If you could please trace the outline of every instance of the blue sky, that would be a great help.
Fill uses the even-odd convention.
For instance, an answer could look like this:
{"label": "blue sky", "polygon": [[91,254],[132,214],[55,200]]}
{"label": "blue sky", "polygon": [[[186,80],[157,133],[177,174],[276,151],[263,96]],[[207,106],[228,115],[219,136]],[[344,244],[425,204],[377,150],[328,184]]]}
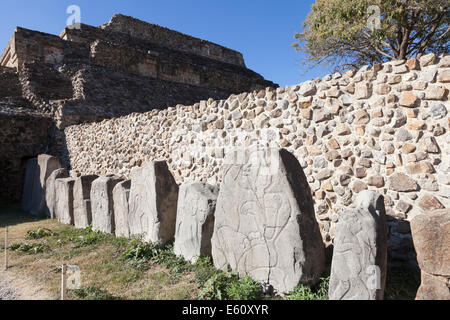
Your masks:
{"label": "blue sky", "polygon": [[54,34],[59,34],[63,29],[69,16],[66,12],[68,5],[78,5],[81,9],[81,22],[92,25],[99,25],[108,21],[116,13],[121,13],[223,45],[243,53],[247,67],[261,74],[267,79],[275,82],[282,86],[294,84],[329,73],[333,70],[323,67],[309,70],[301,65],[303,57],[291,47],[294,32],[299,30],[314,0],[282,0],[278,1],[252,0],[133,0],[124,1],[112,0],[107,1],[93,0],[42,0],[38,1],[26,0],[2,0],[2,9],[0,13],[0,46],[2,51],[17,26]]}

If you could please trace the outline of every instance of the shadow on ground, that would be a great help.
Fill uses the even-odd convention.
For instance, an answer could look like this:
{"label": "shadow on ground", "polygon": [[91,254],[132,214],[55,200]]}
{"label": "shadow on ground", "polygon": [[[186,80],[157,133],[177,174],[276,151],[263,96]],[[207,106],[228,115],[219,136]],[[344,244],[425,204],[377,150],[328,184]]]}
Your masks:
{"label": "shadow on ground", "polygon": [[34,222],[49,219],[46,217],[36,217],[32,215],[21,210],[21,203],[16,203],[0,202],[0,228],[4,228],[6,226],[12,226],[24,223],[30,222]]}

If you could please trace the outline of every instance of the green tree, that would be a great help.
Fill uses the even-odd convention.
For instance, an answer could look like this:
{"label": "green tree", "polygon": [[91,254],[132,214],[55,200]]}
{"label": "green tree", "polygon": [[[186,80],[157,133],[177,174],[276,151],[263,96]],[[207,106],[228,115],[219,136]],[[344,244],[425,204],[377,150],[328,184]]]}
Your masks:
{"label": "green tree", "polygon": [[427,53],[433,52],[437,54],[448,53],[450,31],[449,23],[450,17],[448,0],[317,0],[313,5],[304,23],[302,32],[296,32],[294,37],[296,41],[293,45],[296,50],[304,52],[307,58],[303,63],[309,65],[315,65],[324,63],[340,67],[336,69],[359,68],[364,65],[384,62],[389,60],[398,59],[418,58]]}

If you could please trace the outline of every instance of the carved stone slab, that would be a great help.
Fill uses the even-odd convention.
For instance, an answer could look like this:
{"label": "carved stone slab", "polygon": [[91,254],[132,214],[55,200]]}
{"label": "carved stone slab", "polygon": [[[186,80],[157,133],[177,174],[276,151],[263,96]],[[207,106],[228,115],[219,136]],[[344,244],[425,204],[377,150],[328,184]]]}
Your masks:
{"label": "carved stone slab", "polygon": [[76,179],[72,178],[65,178],[61,179],[55,179],[55,188],[56,192],[55,201],[55,216],[61,223],[73,225],[73,189]]}
{"label": "carved stone slab", "polygon": [[124,180],[114,175],[108,175],[106,176],[101,176],[92,182],[91,191],[92,224],[92,230],[113,234],[115,229],[114,212],[113,195],[112,195],[114,187],[120,182]]}
{"label": "carved stone slab", "polygon": [[33,215],[45,214],[49,211],[46,204],[45,197],[45,193],[46,181],[50,174],[57,169],[61,168],[61,164],[57,158],[50,155],[43,154],[38,156],[37,160],[37,164],[36,171],[34,177],[32,192],[32,198],[30,212]]}
{"label": "carved stone slab", "polygon": [[92,224],[92,213],[90,195],[92,182],[99,177],[96,175],[90,175],[77,178],[74,187],[74,224],[76,228],[84,229],[88,227]]}
{"label": "carved stone slab", "polygon": [[52,219],[56,218],[55,217],[56,198],[56,194],[55,183],[56,179],[68,178],[69,176],[67,169],[63,168],[53,171],[52,174],[47,178],[46,185],[45,194],[46,204],[47,210],[48,210],[46,214]]}
{"label": "carved stone slab", "polygon": [[343,209],[339,214],[339,220],[336,227],[336,236],[334,240],[334,248],[329,288],[329,300],[383,300],[386,276],[387,242],[387,231],[385,209],[383,196],[373,191],[365,190],[358,194],[353,206]]}
{"label": "carved stone slab", "polygon": [[145,241],[164,244],[174,239],[175,231],[178,193],[178,186],[168,168],[166,162],[160,161],[146,163],[142,168],[134,168],[131,173],[131,184],[129,204],[129,215],[130,231],[131,235],[143,235]]}
{"label": "carved stone slab", "polygon": [[315,283],[319,278],[324,268],[325,258],[323,242],[315,216],[311,192],[304,173],[296,157],[284,149],[266,149],[252,152],[251,150],[230,152],[225,159],[223,178],[216,206],[214,234],[212,240],[212,252],[214,263],[217,268],[223,268],[228,265],[242,276],[249,275],[256,280],[272,287],[278,292],[287,293],[300,283]]}
{"label": "carved stone slab", "polygon": [[175,254],[183,256],[188,261],[195,263],[199,256],[211,256],[211,240],[214,229],[214,214],[218,194],[218,190],[214,186],[197,182],[187,182],[180,185],[178,200],[176,229],[174,249]]}
{"label": "carved stone slab", "polygon": [[117,184],[113,190],[114,213],[115,221],[115,235],[118,237],[130,237],[129,224],[129,197],[131,185],[131,180],[127,180]]}

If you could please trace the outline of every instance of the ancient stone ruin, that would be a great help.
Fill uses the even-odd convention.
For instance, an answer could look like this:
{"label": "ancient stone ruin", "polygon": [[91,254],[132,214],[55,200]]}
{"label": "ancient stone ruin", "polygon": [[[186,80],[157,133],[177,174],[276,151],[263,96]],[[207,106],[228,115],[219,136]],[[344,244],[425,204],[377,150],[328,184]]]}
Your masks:
{"label": "ancient stone ruin", "polygon": [[[0,60],[0,196],[9,199],[23,199],[24,211],[43,213],[81,228],[92,223],[95,229],[125,237],[143,235],[145,240],[164,244],[175,240],[175,251],[192,262],[200,255],[211,255],[217,267],[228,267],[282,293],[287,293],[300,283],[315,283],[325,267],[325,254],[333,257],[330,290],[330,299],[382,299],[386,273],[390,266],[419,266],[422,271],[422,285],[417,298],[447,298],[449,273],[443,267],[448,259],[446,242],[450,188],[449,108],[450,56],[427,55],[406,61],[390,61],[281,88],[246,68],[242,55],[230,49],[122,15],[115,15],[108,24],[97,27],[82,25],[80,30],[67,28],[58,36],[17,28]],[[366,286],[374,278],[376,286]],[[49,159],[58,160],[50,166]]]}

